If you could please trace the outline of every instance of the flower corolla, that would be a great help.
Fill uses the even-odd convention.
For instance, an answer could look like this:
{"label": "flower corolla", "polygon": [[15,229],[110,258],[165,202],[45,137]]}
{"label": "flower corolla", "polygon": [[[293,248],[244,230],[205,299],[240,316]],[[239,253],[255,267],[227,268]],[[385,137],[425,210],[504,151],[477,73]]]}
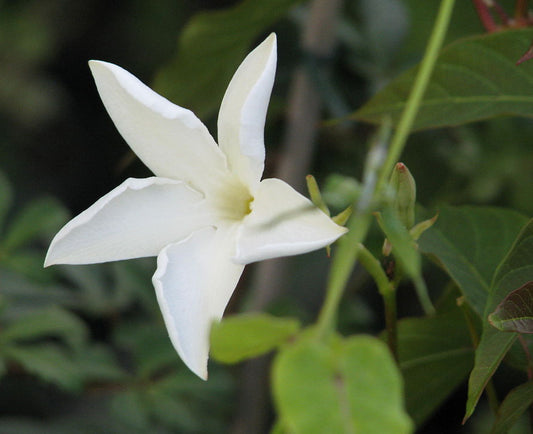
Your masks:
{"label": "flower corolla", "polygon": [[329,245],[347,230],[337,225],[306,198],[280,179],[261,179],[264,167],[265,151],[263,133],[267,109],[273,84],[276,64],[276,36],[272,34],[246,57],[232,78],[223,99],[218,118],[218,145],[200,120],[190,111],[174,104],[153,91],[124,69],[107,62],[91,61],[90,67],[103,103],[118,130],[135,153],[156,176],[144,179],[129,178],[65,225],[52,240],[44,265],[96,263],[157,255],[157,268],[152,280],[171,342],[186,365],[201,378],[207,379],[210,325],[221,318],[246,264],[265,259],[308,252]]}

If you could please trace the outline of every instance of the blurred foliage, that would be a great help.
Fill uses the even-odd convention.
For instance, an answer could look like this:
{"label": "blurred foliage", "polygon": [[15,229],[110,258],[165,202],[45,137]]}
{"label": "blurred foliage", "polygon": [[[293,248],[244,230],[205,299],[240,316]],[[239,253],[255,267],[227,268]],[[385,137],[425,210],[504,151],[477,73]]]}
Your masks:
{"label": "blurred foliage", "polygon": [[194,112],[201,118],[211,115],[217,107],[234,72],[247,53],[252,42],[271,25],[285,16],[290,8],[303,0],[271,0],[267,2],[258,2],[254,0],[246,0],[227,10],[197,14],[183,30],[179,38],[177,56],[166,66],[159,71],[154,84],[155,90]]}
{"label": "blurred foliage", "polygon": [[[305,2],[294,0],[251,1],[167,0],[156,2],[134,1],[0,0],[0,275],[0,433],[36,433],[227,432],[235,416],[237,397],[234,369],[211,363],[208,383],[196,379],[181,363],[170,344],[150,282],[155,262],[151,259],[78,267],[64,266],[41,268],[49,241],[71,214],[79,212],[126,177],[146,175],[146,168],[131,158],[98,99],[86,63],[91,57],[115,62],[127,68],[174,101],[194,110],[211,126],[226,84],[237,65],[255,41],[273,30],[278,33],[278,74],[267,126],[267,171],[276,164],[291,74],[304,57],[298,46],[298,33],[306,15]],[[532,215],[533,121],[523,118],[506,117],[471,124],[416,132],[402,157],[417,180],[419,202],[429,208],[468,203],[503,206]],[[316,85],[324,102],[324,121],[357,110],[372,96],[421,58],[440,0],[347,0],[340,20],[337,52],[328,61],[332,73]],[[400,368],[404,378],[408,411],[423,433],[443,429],[456,430],[464,411],[464,390],[453,396],[474,364],[462,312],[455,304],[456,288],[448,295],[449,279],[436,267],[425,261],[423,269],[431,294],[444,294],[435,318],[404,318],[400,323]],[[313,171],[323,189],[323,197],[334,212],[341,211],[358,197],[360,173],[371,128],[353,121],[321,124]],[[491,274],[479,258],[455,264],[445,254],[444,245],[468,250],[469,235],[480,229],[496,265],[515,238],[521,216],[499,227],[497,218],[484,216],[469,228],[454,222],[454,213],[475,213],[467,208],[446,208],[434,228],[420,240],[421,249],[446,268],[483,270],[483,280],[490,285]],[[323,252],[291,260],[291,277],[285,294],[268,309],[277,315],[297,318],[303,325],[312,321],[322,300],[328,261]],[[382,325],[381,303],[367,275],[357,270],[340,310],[339,326],[344,334],[380,332]],[[325,349],[302,347],[278,362],[277,377],[300,381],[291,359],[317,353],[317,360],[309,360],[305,368],[332,370],[320,357],[339,350],[349,363],[349,339]],[[470,1],[458,1],[447,38],[449,43],[483,33]],[[279,383],[275,392],[289,424],[303,423],[287,387]],[[402,318],[419,313],[418,304],[406,284],[399,289],[399,313]],[[252,348],[249,353],[258,354],[281,344],[298,324],[290,321],[268,348]],[[525,391],[502,375],[500,388],[513,400]],[[375,226],[366,245],[378,253],[384,240]],[[485,421],[491,419],[481,411],[468,432],[487,432]],[[238,312],[242,291],[253,291],[246,278],[229,310]],[[398,374],[392,369],[379,388],[398,387]],[[506,230],[505,245],[491,243],[491,236]],[[403,418],[395,397],[390,395],[392,415]],[[386,355],[374,362],[390,367]],[[263,333],[273,324],[268,324],[250,332]],[[466,275],[460,274],[455,282],[460,288]],[[432,414],[443,403],[447,412]],[[513,1],[501,1],[509,11]],[[506,427],[505,413],[499,423]]]}

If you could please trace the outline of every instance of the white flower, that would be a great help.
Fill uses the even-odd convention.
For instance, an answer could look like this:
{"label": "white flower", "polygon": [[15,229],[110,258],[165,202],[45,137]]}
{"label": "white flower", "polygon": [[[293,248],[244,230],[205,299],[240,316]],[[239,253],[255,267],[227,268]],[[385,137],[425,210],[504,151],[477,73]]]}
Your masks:
{"label": "white flower", "polygon": [[152,278],[157,297],[172,344],[187,366],[201,378],[206,379],[211,321],[220,319],[246,264],[263,259],[308,252],[330,244],[344,233],[346,229],[337,225],[287,184],[279,179],[261,179],[265,154],[263,138],[264,124],[276,67],[276,38],[273,34],[247,56],[234,75],[225,94],[218,117],[218,145],[198,118],[190,111],[174,104],[157,94],[124,69],[106,62],[91,61],[90,66],[103,103],[119,131],[132,149],[156,176],[144,179],[128,179],[64,226],[52,241],[44,265],[96,263],[157,255],[157,270]]}

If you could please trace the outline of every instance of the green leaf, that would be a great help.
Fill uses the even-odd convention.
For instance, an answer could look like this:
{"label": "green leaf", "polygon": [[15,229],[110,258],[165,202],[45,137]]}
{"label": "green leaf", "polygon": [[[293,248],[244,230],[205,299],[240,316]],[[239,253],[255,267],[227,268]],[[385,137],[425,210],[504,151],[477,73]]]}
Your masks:
{"label": "green leaf", "polygon": [[278,318],[270,315],[257,313],[247,313],[249,314],[236,315],[225,318],[219,323],[214,323],[211,330],[211,341],[210,354],[213,359],[223,363],[235,363],[264,354],[275,349],[297,333],[300,327],[299,323],[296,319]]}
{"label": "green leaf", "polygon": [[52,307],[42,310],[30,313],[21,317],[16,321],[10,324],[0,332],[0,343],[5,344],[11,342],[33,340],[51,337],[59,338],[69,345],[72,349],[80,349],[82,345],[87,339],[87,329],[84,323],[76,316],[65,310],[58,307]]}
{"label": "green leaf", "polygon": [[[409,33],[400,50],[403,56],[411,59],[415,56],[420,56],[426,47],[428,37],[431,33],[439,8],[441,0],[404,0],[403,2],[408,9],[409,23],[410,21]],[[459,1],[455,3],[453,13],[446,35],[446,44],[460,38],[472,35],[479,34],[482,29],[477,15],[475,9],[470,2]]]}
{"label": "green leaf", "polygon": [[145,320],[134,323],[122,323],[115,333],[114,339],[121,348],[131,351],[133,358],[136,363],[138,376],[142,378],[147,378],[171,367],[181,366],[182,362],[177,355],[168,337],[168,333],[162,323],[155,324],[151,323],[147,324]]}
{"label": "green leaf", "polygon": [[18,317],[23,314],[32,313],[37,309],[47,307],[52,307],[59,304],[69,306],[79,306],[79,301],[72,291],[59,285],[53,285],[44,286],[31,281],[25,276],[0,268],[1,280],[1,295],[4,296],[6,301],[17,306],[17,310],[10,309],[3,313],[13,319]]}
{"label": "green leaf", "polygon": [[442,209],[435,225],[424,233],[419,240],[419,247],[420,251],[434,258],[456,283],[469,303],[480,316],[483,314],[491,283],[495,269],[509,251],[522,227],[527,222],[527,218],[516,212],[497,208],[464,206],[466,207],[446,207]]}
{"label": "green leaf", "polygon": [[149,416],[149,411],[147,403],[147,396],[140,391],[134,390],[128,390],[114,396],[111,402],[111,410],[114,416],[129,428],[135,430],[135,432],[147,432],[150,425]]}
{"label": "green leaf", "polygon": [[43,236],[49,238],[55,234],[68,219],[68,214],[66,210],[57,200],[50,198],[41,198],[33,201],[20,212],[8,228],[5,238],[2,244],[2,249],[7,252],[13,250],[38,237]]}
{"label": "green leaf", "polygon": [[9,210],[11,206],[12,200],[12,189],[10,184],[4,174],[0,170],[0,234],[2,233],[2,229],[3,225],[6,215]]}
{"label": "green leaf", "polygon": [[100,382],[105,381],[117,381],[124,380],[127,375],[125,371],[120,368],[109,346],[99,345],[94,345],[90,346],[84,347],[83,352],[76,353],[76,359],[75,361],[81,372],[85,381],[96,381]]}
{"label": "green leaf", "polygon": [[398,337],[399,363],[404,378],[406,403],[407,410],[417,426],[421,425],[467,377],[473,365],[474,357],[474,349],[463,314],[456,305],[453,310],[425,318],[410,318],[399,321],[398,326]]}
{"label": "green leaf", "polygon": [[282,349],[275,360],[273,368],[273,390],[276,406],[283,426],[288,432],[309,434],[320,433],[343,433],[358,432],[368,434],[393,432],[398,434],[412,432],[412,423],[403,409],[402,397],[403,393],[401,377],[387,348],[382,342],[374,338],[359,336],[340,341],[335,347],[313,341],[302,341]]}
{"label": "green leaf", "polygon": [[73,349],[80,349],[87,338],[87,329],[84,323],[77,317],[69,312],[58,307],[52,307],[28,314],[21,317],[16,321],[10,324],[0,332],[0,344],[5,344],[16,341],[25,341],[53,337],[61,339]]}
{"label": "green leaf", "polygon": [[480,397],[485,387],[516,338],[518,334],[502,332],[493,327],[488,321],[488,316],[507,295],[527,282],[533,280],[533,220],[531,220],[520,233],[508,254],[496,270],[485,310],[483,331],[479,345],[476,352],[474,369],[470,375],[468,397],[465,419],[471,416]]}
{"label": "green leaf", "polygon": [[496,420],[490,434],[506,434],[520,417],[528,408],[533,402],[533,381],[529,381],[513,389],[506,397],[498,409]]}
{"label": "green leaf", "polygon": [[9,345],[2,349],[2,353],[7,359],[18,362],[21,365],[29,372],[37,376],[46,381],[50,382],[70,391],[79,391],[82,386],[82,376],[80,371],[71,358],[63,349],[56,345],[50,344],[32,345]]}
{"label": "green leaf", "polygon": [[533,333],[533,280],[512,292],[499,304],[494,312],[489,315],[489,321],[493,326],[502,331],[508,331],[522,333]]}
{"label": "green leaf", "polygon": [[327,177],[322,193],[323,197],[326,203],[332,207],[340,210],[352,205],[359,197],[362,189],[360,183],[354,178],[338,174],[333,174]]}
{"label": "green leaf", "polygon": [[[514,65],[529,46],[533,37],[533,29],[519,29],[480,35],[461,39],[444,48],[440,54],[416,119],[412,128],[420,129],[462,124],[505,114],[510,115],[533,116],[533,62],[527,62],[519,66]],[[417,73],[416,67],[399,76],[352,115],[355,119],[378,123],[387,115],[396,122],[403,110]]]}
{"label": "green leaf", "polygon": [[269,27],[286,15],[287,11],[302,0],[271,0],[267,2],[252,0],[245,0],[233,7],[225,10],[198,13],[187,25],[179,38],[177,55],[175,59],[160,71],[155,80],[154,87],[159,93],[194,112],[201,118],[207,117],[219,106],[226,88],[237,67],[244,58],[255,40]]}
{"label": "green leaf", "polygon": [[1,258],[1,263],[2,267],[28,277],[34,282],[47,283],[53,281],[54,272],[51,268],[43,269],[43,265],[45,254],[42,249],[20,249],[15,252],[11,252]]}

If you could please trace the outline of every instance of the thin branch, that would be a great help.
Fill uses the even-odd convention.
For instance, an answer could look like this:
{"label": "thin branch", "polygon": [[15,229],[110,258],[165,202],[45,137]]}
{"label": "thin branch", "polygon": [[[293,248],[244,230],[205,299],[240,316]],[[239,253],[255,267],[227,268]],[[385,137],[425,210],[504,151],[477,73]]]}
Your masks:
{"label": "thin branch", "polygon": [[487,5],[484,0],[473,0],[473,3],[481,22],[483,26],[487,32],[494,32],[497,28],[497,27]]}

